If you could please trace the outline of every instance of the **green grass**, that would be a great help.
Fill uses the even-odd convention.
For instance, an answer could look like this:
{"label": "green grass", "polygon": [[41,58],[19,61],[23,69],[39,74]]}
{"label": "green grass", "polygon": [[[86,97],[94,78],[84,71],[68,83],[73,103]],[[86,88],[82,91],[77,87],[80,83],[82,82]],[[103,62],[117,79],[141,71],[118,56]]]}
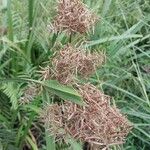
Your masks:
{"label": "green grass", "polygon": [[[61,85],[57,85],[56,88],[47,83],[41,83],[38,79],[38,75],[39,65],[44,65],[58,48],[59,47],[59,43],[66,44],[69,40],[65,34],[54,35],[48,32],[47,26],[52,20],[55,14],[55,1],[49,0],[30,0],[26,1],[10,0],[6,0],[8,4],[0,5],[0,28],[6,27],[8,30],[7,35],[0,36],[0,149],[7,150],[23,149],[27,144],[31,149],[36,150],[67,149],[65,145],[53,142],[53,138],[48,136],[45,132],[43,125],[38,121],[39,110],[45,102],[51,102],[52,98],[46,95],[49,90],[65,99],[68,95],[74,101],[80,103],[80,98],[76,92],[71,87],[61,87]],[[96,25],[94,35],[92,32],[86,35],[75,35],[72,39],[72,44],[84,40],[85,36],[88,42],[83,45],[91,50],[104,51],[107,56],[107,62],[103,67],[97,70],[96,74],[89,79],[90,82],[96,85],[100,88],[107,94],[113,97],[111,102],[115,105],[125,114],[132,123],[134,127],[132,131],[129,135],[124,145],[112,148],[116,150],[150,150],[150,0],[99,0],[95,1],[89,0],[83,0],[87,5],[100,16],[100,20]],[[31,104],[25,105],[20,105],[18,101],[20,95],[27,82],[32,83],[34,82],[45,85],[45,90],[42,94],[42,96],[37,96]],[[68,141],[74,150],[81,149],[80,145],[72,139],[68,138]],[[5,0],[0,0],[1,1],[6,2]],[[37,134],[39,138],[36,137]]]}

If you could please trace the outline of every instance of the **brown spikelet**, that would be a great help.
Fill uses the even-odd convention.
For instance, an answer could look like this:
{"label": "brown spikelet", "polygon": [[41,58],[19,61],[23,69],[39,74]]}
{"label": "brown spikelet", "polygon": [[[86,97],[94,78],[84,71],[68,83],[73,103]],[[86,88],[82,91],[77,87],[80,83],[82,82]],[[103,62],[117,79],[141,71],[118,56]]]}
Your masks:
{"label": "brown spikelet", "polygon": [[8,31],[9,30],[5,27],[0,27],[0,37],[2,35],[6,35]]}
{"label": "brown spikelet", "polygon": [[50,134],[51,135],[55,136],[56,138],[61,140],[62,139],[65,137],[65,132],[63,132],[63,125],[64,125],[63,121],[63,117],[62,110],[60,106],[61,105],[55,104],[50,104],[52,105],[48,105],[44,107],[44,110],[45,111],[41,112],[40,118],[43,123],[44,121],[45,126],[47,130]]}
{"label": "brown spikelet", "polygon": [[[78,86],[78,89],[80,93],[83,97],[87,105],[85,106],[80,106],[76,104],[74,104],[70,102],[64,102],[66,103],[60,105],[54,104],[48,105],[47,107],[49,111],[46,111],[45,117],[46,119],[45,123],[49,125],[49,129],[48,127],[50,133],[57,137],[58,136],[64,139],[66,134],[69,134],[74,138],[83,142],[87,142],[91,144],[92,145],[96,145],[99,147],[103,146],[108,147],[111,145],[121,144],[125,142],[125,138],[131,130],[131,126],[127,119],[121,114],[117,108],[113,107],[111,107],[109,103],[110,99],[110,97],[105,95],[95,87],[93,85],[87,84],[82,86]],[[47,119],[51,121],[47,122]]]}
{"label": "brown spikelet", "polygon": [[95,23],[97,19],[97,17],[88,9],[86,5],[81,2],[81,0],[59,0],[58,4],[57,13],[58,13],[55,19],[54,24],[54,28],[58,31],[66,30],[67,31],[70,33],[75,32],[83,33],[89,30]]}
{"label": "brown spikelet", "polygon": [[103,62],[104,64],[105,59],[105,55],[101,53],[96,53],[92,54],[88,53],[89,54],[82,55],[81,59],[79,60],[78,69],[78,73],[83,77],[87,77],[91,75],[95,72],[97,67],[102,66]]}
{"label": "brown spikelet", "polygon": [[50,66],[46,66],[48,67],[40,67],[41,70],[37,72],[39,72],[41,74],[42,80],[46,80],[50,79],[52,75]]}
{"label": "brown spikelet", "polygon": [[78,90],[80,94],[88,105],[95,104],[93,105],[97,104],[101,107],[105,106],[103,105],[108,106],[110,102],[110,97],[107,95],[106,95],[103,93],[93,85],[91,84],[84,84],[86,85],[79,86],[77,85]]}
{"label": "brown spikelet", "polygon": [[27,86],[27,87],[24,91],[22,97],[20,99],[20,104],[25,104],[29,103],[37,96],[39,92],[39,87],[38,89],[37,85],[33,85],[35,84],[31,85]]}
{"label": "brown spikelet", "polygon": [[81,76],[82,77],[87,77],[91,75],[95,72],[96,67],[101,66],[103,63],[105,59],[105,55],[101,53],[93,53],[95,54],[86,53],[84,49],[77,48],[70,46],[72,45],[67,45],[61,50],[59,52],[55,58],[53,60],[53,64],[55,72],[56,79],[61,83],[66,84],[73,83],[75,78],[77,74]]}

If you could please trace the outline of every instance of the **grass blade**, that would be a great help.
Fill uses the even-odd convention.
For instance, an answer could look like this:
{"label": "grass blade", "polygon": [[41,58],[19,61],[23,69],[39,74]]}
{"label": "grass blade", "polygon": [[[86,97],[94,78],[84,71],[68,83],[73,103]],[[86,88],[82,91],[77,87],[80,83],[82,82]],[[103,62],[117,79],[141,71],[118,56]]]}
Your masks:
{"label": "grass blade", "polygon": [[55,144],[54,138],[49,135],[47,131],[45,132],[46,138],[46,149],[49,150],[55,150],[56,149]]}
{"label": "grass blade", "polygon": [[128,39],[133,38],[140,38],[143,36],[139,34],[131,34],[127,35],[123,34],[123,35],[116,36],[108,37],[93,41],[88,42],[85,46],[86,47],[88,47],[100,44],[107,42],[116,41]]}
{"label": "grass blade", "polygon": [[51,92],[53,93],[51,94],[55,94],[61,98],[65,100],[68,100],[80,105],[84,105],[85,104],[82,99],[80,95],[78,93],[74,88],[70,86],[66,86],[61,84],[57,81],[53,80],[44,81],[44,82],[36,80],[30,79],[24,79],[26,78],[22,79],[17,78],[13,79],[0,79],[0,83],[15,82],[33,82],[37,84],[39,84],[47,89]]}
{"label": "grass blade", "polygon": [[7,7],[8,10],[7,11],[8,25],[8,34],[9,40],[13,41],[14,37],[13,32],[13,22],[12,17],[11,4],[11,0],[8,0]]}

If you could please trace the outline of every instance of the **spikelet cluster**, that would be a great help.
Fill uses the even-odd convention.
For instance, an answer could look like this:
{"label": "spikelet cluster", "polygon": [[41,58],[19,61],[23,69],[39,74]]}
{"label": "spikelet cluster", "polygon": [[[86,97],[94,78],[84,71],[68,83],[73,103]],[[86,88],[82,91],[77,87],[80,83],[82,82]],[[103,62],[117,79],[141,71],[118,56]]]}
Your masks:
{"label": "spikelet cluster", "polygon": [[7,34],[7,28],[3,27],[0,27],[0,36]]}
{"label": "spikelet cluster", "polygon": [[27,104],[33,101],[36,96],[38,95],[39,91],[39,89],[37,85],[33,84],[31,85],[29,85],[25,88],[27,89],[24,89],[22,97],[20,99],[20,104]]}
{"label": "spikelet cluster", "polygon": [[85,4],[84,4],[79,0],[59,0],[58,5],[57,11],[57,15],[55,19],[54,18],[54,23],[53,25],[56,31],[61,31],[65,30],[70,33],[77,32],[81,33],[81,34],[88,31],[95,23],[97,19],[97,17],[89,10]]}
{"label": "spikelet cluster", "polygon": [[102,65],[105,60],[105,55],[101,53],[96,53],[92,54],[90,53],[86,53],[85,50],[78,48],[76,48],[68,44],[61,50],[59,52],[53,60],[53,63],[55,75],[56,79],[61,83],[66,84],[73,83],[76,75],[79,75],[84,78],[89,76],[93,74],[94,73],[96,68]]}
{"label": "spikelet cluster", "polygon": [[[61,140],[65,141],[65,137],[69,134],[70,135],[77,140],[88,143],[91,145],[96,145],[96,147],[101,148],[101,146],[107,148],[112,145],[118,145],[124,143],[126,137],[130,131],[132,127],[127,118],[120,113],[119,109],[110,105],[110,97],[106,95],[98,89],[93,85],[89,84],[78,84],[76,80],[78,76],[86,78],[93,74],[97,68],[101,66],[105,61],[105,55],[101,53],[87,53],[84,49],[75,47],[69,44],[68,44],[61,50],[60,50],[52,60],[52,67],[47,67],[41,71],[44,80],[49,79],[56,79],[61,83],[67,85],[71,85],[76,88],[86,104],[87,105],[81,106],[68,101],[61,103],[47,104],[44,108],[44,110],[41,114],[41,119],[45,124],[46,128],[50,135],[53,135],[57,140]],[[75,32],[82,33],[86,32],[93,26],[97,19],[94,14],[89,11],[85,5],[79,0],[59,0],[58,5],[58,13],[53,24],[56,31],[61,31],[65,30],[69,33],[73,33]]]}
{"label": "spikelet cluster", "polygon": [[81,141],[83,142],[87,142],[93,145],[104,146],[109,147],[107,146],[113,145],[120,144],[124,143],[125,139],[125,138],[131,129],[131,126],[126,118],[121,114],[117,108],[113,107],[110,106],[110,97],[106,95],[100,91],[94,86],[90,84],[84,84],[86,85],[82,85],[78,86],[79,93],[81,94],[83,98],[87,105],[85,106],[80,106],[76,104],[74,104],[70,102],[66,102],[60,105],[56,104],[51,104],[46,106],[44,110],[45,110],[45,115],[44,113],[41,117],[42,119],[45,123],[50,134],[54,136],[58,139],[60,140],[65,139],[66,134],[69,134],[76,139]]}
{"label": "spikelet cluster", "polygon": [[41,76],[43,81],[48,80],[51,78],[52,78],[52,71],[50,66],[45,66],[47,67],[40,67],[40,71],[37,72],[40,73]]}
{"label": "spikelet cluster", "polygon": [[44,111],[42,111],[40,116],[42,123],[43,121],[47,130],[50,134],[50,135],[54,136],[58,139],[60,140],[64,138],[65,134],[63,131],[63,122],[62,117],[63,119],[62,108],[59,106],[61,105],[55,104],[50,104],[52,105],[47,105],[44,107]]}

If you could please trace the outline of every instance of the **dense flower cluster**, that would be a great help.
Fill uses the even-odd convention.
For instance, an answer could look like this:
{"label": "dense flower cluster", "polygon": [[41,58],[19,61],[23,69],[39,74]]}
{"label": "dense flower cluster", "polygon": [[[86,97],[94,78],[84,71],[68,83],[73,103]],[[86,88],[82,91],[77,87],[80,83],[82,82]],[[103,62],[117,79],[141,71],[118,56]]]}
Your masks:
{"label": "dense flower cluster", "polygon": [[[118,145],[124,143],[126,137],[130,131],[132,127],[125,116],[123,116],[117,108],[110,105],[110,97],[106,95],[93,85],[89,84],[78,84],[77,77],[87,78],[93,74],[99,66],[100,67],[105,61],[105,55],[102,53],[91,53],[82,48],[77,48],[71,45],[72,44],[67,44],[64,48],[57,52],[55,56],[52,60],[52,65],[42,68],[40,72],[43,80],[53,79],[57,80],[61,83],[67,85],[72,85],[76,89],[83,99],[86,104],[83,106],[67,101],[60,103],[55,102],[51,104],[47,104],[42,112],[40,117],[50,135],[53,135],[57,140],[61,140],[65,141],[65,136],[70,135],[74,138],[80,141],[88,143],[91,145],[95,145],[99,148],[103,147],[107,148],[112,145]],[[54,24],[55,29],[58,31],[66,30],[70,33],[76,32],[83,33],[88,31],[94,24],[97,19],[87,8],[80,0],[59,0],[58,7],[58,14],[55,19]],[[36,96],[39,92],[39,87],[33,85],[28,87],[24,90],[24,94],[21,98],[21,103],[28,103],[32,101]]]}
{"label": "dense flower cluster", "polygon": [[[98,89],[93,85],[89,84],[78,84],[77,77],[81,77],[86,78],[93,74],[99,66],[101,66],[105,61],[105,55],[101,53],[90,53],[81,48],[77,48],[71,45],[72,44],[67,44],[64,48],[60,50],[52,60],[52,65],[42,69],[41,73],[44,80],[49,79],[54,79],[58,80],[61,84],[71,85],[76,88],[86,104],[87,105],[82,106],[75,104],[71,102],[67,101],[60,103],[47,104],[41,114],[41,119],[45,124],[47,131],[57,139],[55,140],[61,140],[65,141],[65,137],[69,134],[74,138],[80,141],[89,143],[91,145],[96,145],[99,149],[102,146],[106,148],[112,145],[118,145],[124,143],[126,137],[130,131],[132,127],[128,121],[125,116],[123,116],[117,108],[110,105],[110,97],[106,95]],[[59,0],[58,7],[58,14],[55,19],[54,24],[55,29],[58,31],[66,30],[70,33],[76,32],[83,33],[87,31],[95,24],[96,18],[87,8],[80,0]]]}
{"label": "dense flower cluster", "polygon": [[26,89],[24,89],[22,97],[20,99],[20,104],[25,104],[29,103],[37,96],[39,92],[39,87],[38,89],[37,85],[33,84],[32,85],[28,85]]}
{"label": "dense flower cluster", "polygon": [[46,106],[44,110],[45,110],[45,112],[41,117],[45,123],[49,132],[59,140],[64,139],[67,134],[69,134],[76,139],[77,139],[83,142],[87,142],[91,144],[95,144],[101,146],[103,146],[102,145],[107,147],[111,145],[121,144],[124,142],[125,138],[131,129],[131,125],[129,124],[127,119],[122,115],[121,114],[117,108],[113,107],[111,107],[109,101],[110,101],[110,97],[101,92],[94,86],[90,84],[86,84],[84,85],[80,85],[77,87],[79,92],[83,98],[86,103],[86,106],[80,106],[76,104],[74,104],[70,102],[64,102],[64,103],[60,105],[56,104],[51,104]]}
{"label": "dense flower cluster", "polygon": [[94,73],[96,68],[102,65],[105,59],[105,55],[101,53],[96,53],[92,54],[90,53],[86,53],[85,50],[78,48],[76,48],[70,45],[68,45],[63,48],[63,49],[59,51],[55,58],[54,57],[53,62],[55,77],[60,83],[67,84],[74,82],[74,79],[77,74],[81,76],[82,77],[87,77],[93,74]]}
{"label": "dense flower cluster", "polygon": [[57,11],[57,15],[54,22],[54,27],[56,31],[60,31],[65,30],[69,32],[69,33],[76,32],[83,33],[89,30],[95,23],[97,19],[95,15],[90,11],[89,10],[86,5],[85,5],[79,0],[59,0],[58,8]]}

